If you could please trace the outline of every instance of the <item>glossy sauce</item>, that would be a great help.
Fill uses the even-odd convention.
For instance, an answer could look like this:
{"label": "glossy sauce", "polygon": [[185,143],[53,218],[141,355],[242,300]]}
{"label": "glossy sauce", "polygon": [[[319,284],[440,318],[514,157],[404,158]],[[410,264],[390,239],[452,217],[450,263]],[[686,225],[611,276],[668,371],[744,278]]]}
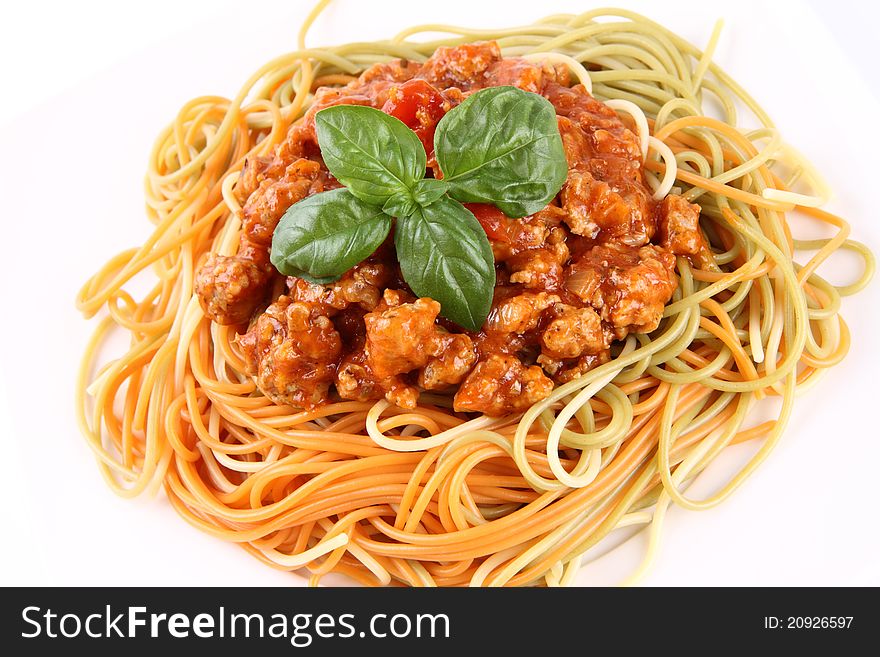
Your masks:
{"label": "glossy sauce", "polygon": [[[278,403],[310,408],[336,398],[364,400],[384,398],[404,408],[414,408],[423,389],[453,392],[455,410],[497,415],[522,411],[549,394],[555,384],[567,381],[608,360],[611,343],[633,332],[654,331],[676,285],[675,254],[700,258],[707,248],[699,229],[699,208],[676,196],[654,203],[642,171],[639,142],[612,110],[589,95],[581,85],[571,86],[567,70],[554,65],[502,57],[494,41],[440,49],[424,64],[402,61],[376,64],[344,88],[320,88],[308,113],[292,125],[286,139],[270,157],[248,159],[235,190],[243,204],[241,245],[236,256],[211,255],[196,274],[196,291],[209,319],[240,326],[239,342],[250,373],[264,393]],[[545,96],[555,106],[570,171],[565,187],[546,208],[528,217],[513,220],[490,205],[467,204],[490,239],[496,263],[497,282],[491,313],[479,333],[469,333],[439,317],[439,304],[429,299],[416,299],[403,281],[390,238],[373,256],[330,285],[314,285],[293,277],[286,279],[287,293],[276,299],[268,297],[279,275],[267,261],[272,232],[285,209],[305,196],[338,186],[321,161],[314,130],[314,114],[322,108],[338,104],[370,105],[400,119],[416,133],[428,153],[428,174],[440,175],[433,157],[433,133],[441,117],[477,89],[508,84]]]}

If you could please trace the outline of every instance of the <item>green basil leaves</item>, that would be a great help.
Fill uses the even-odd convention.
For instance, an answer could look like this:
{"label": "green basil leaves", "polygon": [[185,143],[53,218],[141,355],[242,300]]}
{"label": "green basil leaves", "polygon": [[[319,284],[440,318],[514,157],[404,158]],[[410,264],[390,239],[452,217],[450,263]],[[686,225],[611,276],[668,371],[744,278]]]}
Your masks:
{"label": "green basil leaves", "polygon": [[457,324],[473,331],[479,330],[490,311],[495,281],[494,258],[486,234],[472,213],[457,201],[445,196],[425,208],[420,207],[404,221],[399,223],[395,231],[395,245],[403,276],[417,296],[429,296],[441,304],[443,315]]}
{"label": "green basil leaves", "polygon": [[472,95],[439,121],[435,134],[435,153],[451,196],[461,201],[493,204],[510,217],[522,217],[541,210],[555,197],[567,178],[568,166],[554,108],[551,103],[538,95],[508,86],[485,89]]}
{"label": "green basil leaves", "polygon": [[416,183],[425,177],[426,154],[416,134],[398,119],[367,106],[337,105],[321,110],[315,117],[318,140],[324,162],[331,174],[355,196],[366,203],[381,206],[395,194],[408,193]]}
{"label": "green basil leaves", "polygon": [[416,295],[433,298],[441,304],[441,315],[471,331],[478,331],[489,314],[495,285],[494,259],[487,236],[471,212],[458,202],[492,203],[510,217],[522,217],[546,207],[565,182],[568,167],[553,106],[541,96],[512,87],[494,87],[474,93],[440,120],[435,131],[435,154],[444,178],[425,178],[426,154],[418,136],[399,120],[371,107],[347,105],[332,106],[316,113],[317,138],[326,167],[345,188],[312,195],[288,208],[273,234],[271,262],[282,273],[320,283],[331,282],[372,253],[387,238],[396,217],[394,240],[403,276]]}
{"label": "green basil leaves", "polygon": [[386,238],[391,228],[391,218],[379,209],[360,200],[343,188],[309,196],[296,204],[295,220],[286,220],[290,209],[274,231],[270,259],[275,268],[284,275],[297,276],[316,283],[332,282],[374,252]]}

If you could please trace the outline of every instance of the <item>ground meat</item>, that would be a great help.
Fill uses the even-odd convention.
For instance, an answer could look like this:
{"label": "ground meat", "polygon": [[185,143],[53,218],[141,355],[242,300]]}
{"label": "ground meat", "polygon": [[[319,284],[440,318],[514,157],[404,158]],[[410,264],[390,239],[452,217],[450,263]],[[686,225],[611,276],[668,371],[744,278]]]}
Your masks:
{"label": "ground meat", "polygon": [[441,336],[442,347],[439,351],[438,355],[428,360],[418,377],[418,385],[427,390],[436,390],[459,384],[472,369],[477,359],[477,355],[474,344],[471,338],[464,334],[447,334]]}
{"label": "ground meat", "polygon": [[669,195],[658,205],[656,211],[658,230],[658,243],[664,248],[677,255],[692,256],[702,256],[707,253],[708,249],[699,227],[700,206],[688,202],[679,195]]}
{"label": "ground meat", "polygon": [[577,169],[589,165],[593,150],[586,132],[570,119],[564,116],[557,116],[557,122],[558,126],[569,167]]}
{"label": "ground meat", "polygon": [[641,147],[637,136],[624,126],[614,111],[592,97],[580,85],[570,88],[549,84],[546,95],[556,107],[560,132],[571,171],[561,194],[562,206],[566,213],[565,221],[573,233],[603,242],[615,241],[634,246],[647,244],[655,232],[650,196],[641,171]]}
{"label": "ground meat", "polygon": [[502,300],[492,308],[485,325],[485,332],[498,335],[522,334],[536,328],[541,320],[543,312],[552,305],[560,301],[559,296],[543,292],[538,293],[526,293]]}
{"label": "ground meat", "polygon": [[368,361],[373,372],[381,378],[409,372],[425,366],[431,357],[439,354],[442,350],[438,327],[435,321],[440,309],[440,304],[430,298],[421,298],[412,303],[396,304],[385,310],[378,310],[364,316],[366,329]]}
{"label": "ground meat", "polygon": [[241,324],[247,322],[256,308],[264,301],[267,286],[274,274],[274,269],[269,261],[267,252],[263,249],[256,249],[248,244],[236,256],[227,256],[211,253],[196,274],[194,284],[194,290],[207,317],[213,321],[225,325]]}
{"label": "ground meat", "polygon": [[205,313],[211,320],[221,324],[238,324],[248,321],[255,309],[263,303],[269,285],[275,272],[269,261],[269,250],[273,233],[282,214],[294,203],[309,195],[323,190],[322,176],[320,164],[304,159],[298,159],[286,167],[280,179],[263,178],[248,199],[242,210],[242,234],[238,253],[234,256],[211,254],[196,273],[194,288]]}
{"label": "ground meat", "polygon": [[260,184],[264,180],[277,178],[282,175],[287,163],[274,155],[246,157],[238,180],[235,186],[235,195],[240,203],[245,202],[250,195]]}
{"label": "ground meat", "polygon": [[311,194],[318,193],[324,190],[321,179],[321,169],[319,163],[304,159],[298,159],[286,167],[280,179],[264,179],[242,208],[242,236],[251,243],[267,247],[271,245],[272,236],[280,218],[291,205]]}
{"label": "ground meat", "polygon": [[417,370],[419,385],[425,389],[440,389],[460,383],[476,362],[476,354],[471,338],[463,334],[450,334],[434,323],[441,307],[436,301],[424,298],[410,303],[402,303],[406,295],[387,290],[381,306],[363,318],[366,329],[366,343],[363,350],[344,361],[337,375],[337,387],[342,397],[358,399],[366,393],[370,399],[380,394],[399,406],[414,407],[419,392],[402,376]]}
{"label": "ground meat", "polygon": [[370,368],[367,355],[362,346],[344,357],[336,372],[335,384],[338,394],[344,399],[359,401],[369,401],[385,397],[388,401],[402,408],[414,409],[420,392],[414,386],[407,382],[405,378],[399,375],[384,377],[378,377]]}
{"label": "ground meat", "polygon": [[[421,390],[456,391],[453,403],[456,411],[498,415],[520,412],[550,394],[553,385],[577,378],[610,358],[610,343],[631,333],[654,330],[675,288],[675,255],[686,255],[698,264],[712,256],[699,229],[699,208],[674,195],[655,203],[644,177],[639,139],[613,111],[577,85],[570,87],[568,67],[503,57],[495,41],[439,48],[424,64],[398,59],[371,66],[347,86],[317,88],[307,113],[292,123],[285,138],[268,154],[246,158],[234,191],[242,207],[241,243],[235,256],[210,254],[196,275],[195,290],[209,320],[251,327],[238,338],[247,368],[262,392],[277,403],[309,408],[336,398],[366,401],[384,398],[402,408],[415,408]],[[316,137],[315,116],[323,108],[343,104],[372,106],[400,119],[420,138],[428,156],[428,175],[440,173],[432,154],[434,131],[441,118],[472,92],[494,85],[511,85],[545,96],[553,105],[570,171],[561,193],[540,211],[520,219],[509,218],[492,205],[466,204],[488,236],[496,263],[496,282],[491,313],[481,330],[470,333],[439,316],[440,304],[428,298],[416,299],[402,279],[392,239],[333,283],[317,285],[296,277],[287,278],[288,293],[272,300],[268,294],[282,279],[269,262],[270,239],[281,216],[295,201],[340,185],[324,167]],[[255,310],[270,305],[255,318]]]}
{"label": "ground meat", "polygon": [[259,316],[253,326],[238,339],[248,370],[263,393],[277,404],[289,404],[309,408],[328,401],[328,394],[343,347],[340,336],[320,305],[294,301],[283,295]]}
{"label": "ground meat", "polygon": [[295,300],[322,304],[329,309],[343,310],[353,303],[368,311],[375,309],[381,299],[383,290],[392,277],[388,265],[378,262],[364,261],[345,273],[338,281],[328,284],[314,284],[298,277],[288,277],[287,282],[290,296]]}
{"label": "ground meat", "polygon": [[[564,384],[583,375],[592,369],[610,360],[610,352],[606,350],[596,354],[587,354],[573,360],[567,361],[555,361],[556,365],[553,375],[554,380],[560,384]],[[544,363],[553,361],[546,361],[544,356],[540,356],[539,360],[547,371],[547,367]]]}
{"label": "ground meat", "polygon": [[617,241],[632,246],[641,246],[648,243],[655,230],[648,203],[649,198],[643,186],[620,179],[615,187],[596,179],[590,172],[574,170],[570,174],[561,194],[563,208],[567,213],[565,221],[573,233],[601,241]]}
{"label": "ground meat", "polygon": [[604,158],[613,157],[637,162],[641,160],[641,148],[639,140],[620,120],[615,111],[591,96],[581,84],[570,88],[559,84],[548,84],[543,93],[556,108],[558,116],[567,118],[576,126],[584,132],[586,152],[579,152],[575,158],[569,160],[570,165],[587,162],[593,158]]}
{"label": "ground meat", "polygon": [[[344,89],[359,88],[368,88],[371,83],[382,82],[404,83],[417,75],[422,71],[422,65],[416,61],[398,59],[373,65],[366,69],[359,77],[355,83]],[[325,87],[320,90],[330,90]]]}
{"label": "ground meat", "polygon": [[523,90],[540,94],[549,84],[562,85],[567,85],[570,77],[567,67],[563,66],[512,58],[506,58],[490,66],[488,70],[486,84],[488,86],[514,86]]}
{"label": "ground meat", "polygon": [[542,333],[541,338],[542,354],[554,359],[570,359],[577,358],[585,354],[597,354],[607,349],[610,345],[610,336],[606,334],[599,316],[591,307],[579,308],[559,303],[554,309],[555,318],[549,323]]}
{"label": "ground meat", "polygon": [[673,255],[653,245],[635,248],[619,244],[608,244],[594,247],[570,266],[565,287],[595,309],[603,321],[609,324],[616,338],[621,339],[631,332],[647,333],[657,328],[665,305],[676,287],[677,279],[674,273],[675,259]]}
{"label": "ground meat", "polygon": [[507,260],[506,265],[511,274],[509,278],[510,283],[521,284],[527,289],[557,290],[562,283],[564,272],[564,265],[570,259],[564,231],[559,228],[555,228],[550,231],[550,235],[545,246],[540,248],[526,250],[518,253]]}
{"label": "ground meat", "polygon": [[419,75],[439,88],[455,87],[464,90],[486,86],[489,68],[502,60],[500,49],[495,41],[450,47],[440,46],[422,68]]}
{"label": "ground meat", "polygon": [[479,362],[461,385],[454,399],[454,407],[456,411],[467,411],[484,413],[490,415],[502,415],[506,413],[523,411],[549,395],[553,388],[553,383],[538,366],[527,367],[515,356],[494,354]]}
{"label": "ground meat", "polygon": [[494,258],[498,262],[507,261],[526,250],[544,247],[554,227],[558,227],[565,214],[561,208],[551,205],[532,215],[518,219],[509,218],[493,205],[470,203],[465,206],[472,212],[486,233],[493,251]]}
{"label": "ground meat", "polygon": [[236,197],[243,205],[264,180],[279,180],[283,177],[288,166],[298,160],[317,153],[317,145],[314,138],[314,132],[309,130],[304,122],[297,122],[292,126],[284,140],[271,154],[246,158],[239,178],[235,185],[234,190]]}

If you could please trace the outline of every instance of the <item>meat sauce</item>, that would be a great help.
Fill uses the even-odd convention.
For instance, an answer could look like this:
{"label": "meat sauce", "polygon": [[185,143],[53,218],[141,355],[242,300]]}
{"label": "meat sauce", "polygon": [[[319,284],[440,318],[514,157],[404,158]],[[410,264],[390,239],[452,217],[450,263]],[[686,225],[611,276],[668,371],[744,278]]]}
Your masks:
{"label": "meat sauce", "polygon": [[[414,408],[422,390],[453,392],[455,410],[499,415],[522,411],[549,395],[556,383],[567,382],[609,359],[611,343],[633,332],[654,331],[676,286],[675,255],[701,258],[708,250],[699,228],[699,207],[673,195],[655,203],[644,179],[639,141],[611,109],[592,97],[581,85],[571,86],[566,68],[502,56],[496,42],[439,48],[425,64],[399,60],[375,65],[345,87],[317,89],[313,105],[270,156],[247,159],[235,191],[243,205],[241,242],[236,256],[210,255],[197,273],[195,289],[210,320],[242,327],[238,340],[248,368],[261,391],[277,403],[310,408],[338,398],[364,401],[384,398],[403,408]],[[416,298],[402,279],[391,239],[334,283],[319,286],[291,276],[283,280],[284,295],[268,298],[281,277],[268,260],[272,234],[283,213],[296,201],[339,185],[322,164],[316,138],[314,116],[322,108],[339,104],[370,105],[400,119],[416,133],[428,153],[428,174],[440,175],[433,154],[433,131],[443,115],[476,90],[509,84],[544,96],[554,105],[570,171],[562,191],[544,210],[515,220],[489,205],[468,204],[488,236],[495,257],[497,281],[491,312],[480,332],[470,333],[439,316],[440,304],[429,298]]]}

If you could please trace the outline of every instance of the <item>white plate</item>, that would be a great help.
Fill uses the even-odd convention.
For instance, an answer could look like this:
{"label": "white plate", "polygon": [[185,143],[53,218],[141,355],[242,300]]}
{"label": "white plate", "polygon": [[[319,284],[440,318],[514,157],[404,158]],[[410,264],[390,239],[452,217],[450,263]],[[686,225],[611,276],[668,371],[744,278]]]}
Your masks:
{"label": "white plate", "polygon": [[[240,549],[200,533],[183,522],[163,499],[120,501],[106,489],[74,424],[72,379],[91,326],[77,315],[72,303],[79,284],[112,254],[142,242],[150,230],[142,210],[142,178],[152,139],[184,101],[201,94],[232,95],[248,75],[270,57],[291,49],[310,2],[253,3],[204,1],[148,3],[132,9],[109,3],[26,7],[20,2],[3,44],[4,76],[10,75],[0,118],[10,120],[0,131],[0,186],[3,190],[0,295],[3,305],[0,382],[0,436],[4,442],[1,583],[156,585],[169,584],[290,585],[303,580],[265,567]],[[874,499],[880,443],[876,420],[880,284],[876,282],[856,299],[844,300],[844,315],[852,328],[853,352],[797,403],[794,418],[778,450],[750,481],[722,507],[702,513],[671,511],[659,557],[645,584],[880,584],[880,532]],[[880,222],[877,215],[878,105],[845,53],[877,18],[864,14],[839,23],[836,41],[806,5],[774,2],[626,2],[700,45],[705,43],[717,17],[726,18],[726,28],[715,58],[764,105],[790,142],[813,158],[837,192],[829,208],[851,219],[854,236],[880,250]],[[521,24],[547,13],[584,11],[587,1],[553,0],[541,3],[451,1],[437,2],[337,0],[315,25],[309,43],[320,44],[383,38],[410,24],[432,21],[491,27]],[[639,539],[583,573],[579,583],[611,583],[634,564]],[[721,477],[742,458],[729,453],[713,472]],[[702,476],[697,486],[703,493],[713,489],[713,477]]]}

